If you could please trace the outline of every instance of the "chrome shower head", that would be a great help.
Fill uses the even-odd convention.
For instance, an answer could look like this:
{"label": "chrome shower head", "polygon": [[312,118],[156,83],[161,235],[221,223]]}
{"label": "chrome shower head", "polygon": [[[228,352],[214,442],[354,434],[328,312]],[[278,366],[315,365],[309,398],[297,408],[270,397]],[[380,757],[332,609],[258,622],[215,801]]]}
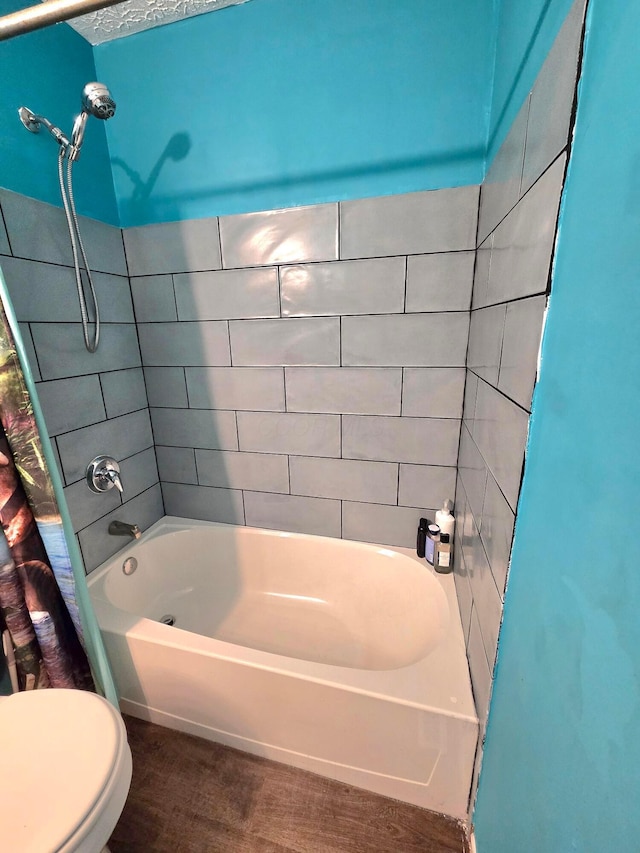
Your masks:
{"label": "chrome shower head", "polygon": [[82,92],[82,102],[83,110],[100,119],[107,120],[115,115],[116,105],[107,87],[103,84],[97,82],[87,83]]}

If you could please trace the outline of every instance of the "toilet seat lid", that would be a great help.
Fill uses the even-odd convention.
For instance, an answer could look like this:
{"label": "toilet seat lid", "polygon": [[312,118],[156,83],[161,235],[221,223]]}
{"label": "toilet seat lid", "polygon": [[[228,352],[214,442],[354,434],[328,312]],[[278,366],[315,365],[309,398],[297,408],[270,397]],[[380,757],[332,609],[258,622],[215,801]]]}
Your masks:
{"label": "toilet seat lid", "polygon": [[3,845],[22,853],[47,853],[59,850],[91,813],[110,780],[126,737],[124,726],[118,713],[106,700],[95,694],[77,690],[46,689],[15,694],[0,699],[0,755],[2,759],[2,773],[0,777],[0,824]]}

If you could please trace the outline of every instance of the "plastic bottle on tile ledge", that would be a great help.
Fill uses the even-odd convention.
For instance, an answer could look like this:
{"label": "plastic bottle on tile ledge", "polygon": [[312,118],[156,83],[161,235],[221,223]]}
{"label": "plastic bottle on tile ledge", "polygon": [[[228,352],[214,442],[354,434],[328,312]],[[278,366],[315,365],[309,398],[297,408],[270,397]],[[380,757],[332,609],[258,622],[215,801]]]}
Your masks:
{"label": "plastic bottle on tile ledge", "polygon": [[425,542],[425,558],[428,563],[433,566],[434,565],[436,544],[439,540],[440,530],[439,526],[435,524],[429,524],[427,528],[427,534]]}
{"label": "plastic bottle on tile ledge", "polygon": [[439,542],[436,545],[435,559],[434,566],[435,570],[440,573],[450,573],[452,570],[450,535],[446,533],[441,533]]}
{"label": "plastic bottle on tile ledge", "polygon": [[451,511],[453,507],[453,503],[449,500],[445,500],[442,509],[437,512],[435,518],[435,523],[439,526],[442,533],[448,534],[450,543],[452,543],[454,538],[455,519]]}
{"label": "plastic bottle on tile ledge", "polygon": [[429,523],[426,518],[420,518],[417,536],[417,544],[416,549],[418,557],[425,558],[425,546],[427,534],[427,527]]}

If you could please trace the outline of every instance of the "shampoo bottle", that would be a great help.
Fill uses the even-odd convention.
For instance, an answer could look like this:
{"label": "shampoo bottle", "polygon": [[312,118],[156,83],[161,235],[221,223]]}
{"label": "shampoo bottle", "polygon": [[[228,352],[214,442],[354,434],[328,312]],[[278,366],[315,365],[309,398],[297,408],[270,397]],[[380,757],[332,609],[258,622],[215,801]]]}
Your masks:
{"label": "shampoo bottle", "polygon": [[437,512],[435,518],[435,523],[439,526],[442,533],[448,534],[450,543],[451,541],[452,544],[454,536],[455,519],[451,512],[453,505],[450,500],[445,500],[442,509]]}

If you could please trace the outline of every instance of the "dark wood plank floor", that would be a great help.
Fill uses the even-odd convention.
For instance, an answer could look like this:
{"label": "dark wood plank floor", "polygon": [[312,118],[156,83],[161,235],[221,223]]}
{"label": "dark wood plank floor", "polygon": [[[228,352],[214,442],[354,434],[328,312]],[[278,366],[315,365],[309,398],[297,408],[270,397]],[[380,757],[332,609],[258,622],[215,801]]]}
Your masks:
{"label": "dark wood plank floor", "polygon": [[125,716],[133,758],[133,780],[127,804],[109,844],[112,853],[462,853],[467,851],[463,830],[456,822],[440,815],[297,769]]}

